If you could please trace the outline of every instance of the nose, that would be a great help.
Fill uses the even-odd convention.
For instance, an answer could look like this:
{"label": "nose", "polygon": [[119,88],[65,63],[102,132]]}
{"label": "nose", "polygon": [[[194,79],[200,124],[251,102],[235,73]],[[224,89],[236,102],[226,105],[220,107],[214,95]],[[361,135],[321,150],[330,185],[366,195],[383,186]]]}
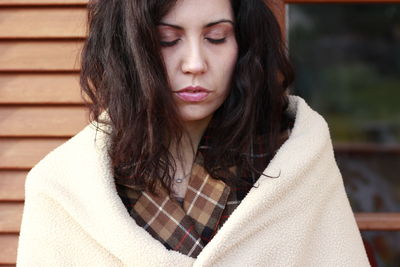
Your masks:
{"label": "nose", "polygon": [[197,44],[192,43],[187,49],[187,51],[185,54],[182,64],[182,72],[186,74],[201,74],[207,71],[207,64],[204,53],[201,46]]}

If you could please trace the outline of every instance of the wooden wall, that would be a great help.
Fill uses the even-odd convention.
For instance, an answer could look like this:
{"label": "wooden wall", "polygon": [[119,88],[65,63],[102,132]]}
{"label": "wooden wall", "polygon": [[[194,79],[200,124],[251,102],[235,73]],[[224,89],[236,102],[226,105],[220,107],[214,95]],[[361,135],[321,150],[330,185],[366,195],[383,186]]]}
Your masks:
{"label": "wooden wall", "polygon": [[86,6],[87,0],[0,0],[0,7],[0,266],[15,266],[19,231],[24,201],[24,189],[25,177],[30,168],[51,150],[72,136],[84,127],[87,122],[86,110],[81,99],[79,88],[79,55],[85,36],[86,26]]}

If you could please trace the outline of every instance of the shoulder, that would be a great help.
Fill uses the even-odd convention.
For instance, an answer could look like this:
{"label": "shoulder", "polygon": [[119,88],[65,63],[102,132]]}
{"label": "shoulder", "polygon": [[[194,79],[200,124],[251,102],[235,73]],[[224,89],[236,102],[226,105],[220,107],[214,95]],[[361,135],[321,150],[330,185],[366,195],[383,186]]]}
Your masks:
{"label": "shoulder", "polygon": [[307,120],[317,120],[321,122],[322,123],[326,123],[325,119],[306,102],[306,100],[299,96],[295,95],[288,95],[289,103],[288,107],[286,111],[287,114],[294,119],[295,123],[300,120],[302,121]]}
{"label": "shoulder", "polygon": [[[322,142],[331,142],[331,140],[328,123],[326,121],[319,113],[312,109],[302,97],[294,95],[288,95],[289,103],[287,108],[282,115],[278,149],[280,149],[285,142],[289,141],[298,143],[299,142],[315,143]],[[303,138],[308,135],[313,135],[314,137],[307,140]]]}

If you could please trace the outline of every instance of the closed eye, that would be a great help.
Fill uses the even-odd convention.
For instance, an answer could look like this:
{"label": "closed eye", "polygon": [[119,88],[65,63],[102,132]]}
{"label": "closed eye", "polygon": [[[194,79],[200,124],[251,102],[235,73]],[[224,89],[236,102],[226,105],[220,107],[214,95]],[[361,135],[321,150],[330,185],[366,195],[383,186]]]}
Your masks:
{"label": "closed eye", "polygon": [[178,43],[178,41],[181,39],[175,39],[177,40],[166,42],[168,41],[160,41],[160,45],[163,47],[171,47]]}
{"label": "closed eye", "polygon": [[217,39],[209,38],[205,38],[211,43],[216,44],[220,44],[225,42],[226,38]]}
{"label": "closed eye", "polygon": [[[175,39],[177,40],[166,42],[168,41],[160,41],[160,45],[163,47],[171,47],[178,43],[178,41],[181,39]],[[219,39],[207,38],[204,39],[208,40],[210,43],[215,44],[221,44],[225,42],[226,40],[225,36],[224,38]]]}

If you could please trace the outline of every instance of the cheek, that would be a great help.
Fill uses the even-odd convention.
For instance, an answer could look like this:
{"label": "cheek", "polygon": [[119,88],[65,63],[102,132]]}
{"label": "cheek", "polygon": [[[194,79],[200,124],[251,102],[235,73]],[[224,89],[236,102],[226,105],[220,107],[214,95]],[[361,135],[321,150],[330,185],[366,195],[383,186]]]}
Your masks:
{"label": "cheek", "polygon": [[167,50],[162,50],[162,52],[161,52],[165,66],[169,80],[173,82],[173,78],[175,66],[176,63],[174,62],[176,61],[175,57],[176,57],[175,53],[173,53],[173,51],[166,49]]}
{"label": "cheek", "polygon": [[227,65],[229,65],[229,66],[232,71],[235,66],[237,61],[238,52],[238,48],[236,42],[235,45],[230,49],[226,51],[227,53],[226,57],[227,59]]}
{"label": "cheek", "polygon": [[229,49],[225,49],[224,51],[220,53],[217,62],[220,62],[217,64],[220,64],[219,69],[221,70],[220,73],[221,81],[222,79],[226,85],[231,79],[232,74],[236,65],[238,52],[236,46],[234,46]]}
{"label": "cheek", "polygon": [[224,100],[225,100],[229,93],[231,88],[230,89],[231,84],[232,76],[234,70],[237,62],[238,50],[237,45],[235,45],[235,46],[228,50],[227,48],[226,52],[225,56],[224,54],[226,60],[225,63],[225,69],[223,79],[225,79],[224,83],[225,85],[224,96]]}

